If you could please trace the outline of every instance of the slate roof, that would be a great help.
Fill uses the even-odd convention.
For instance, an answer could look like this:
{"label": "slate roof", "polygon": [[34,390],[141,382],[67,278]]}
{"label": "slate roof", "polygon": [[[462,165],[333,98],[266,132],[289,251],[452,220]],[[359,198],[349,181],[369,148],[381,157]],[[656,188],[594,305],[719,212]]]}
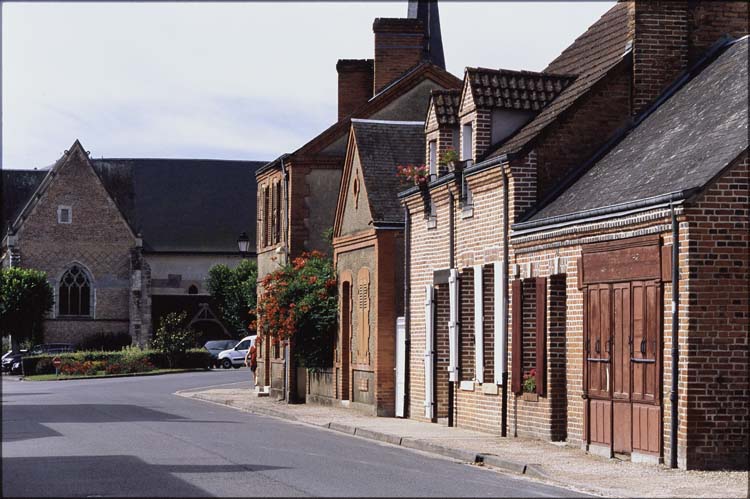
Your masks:
{"label": "slate roof", "polygon": [[404,223],[403,209],[398,200],[398,192],[403,189],[396,174],[396,165],[424,164],[425,147],[424,124],[420,122],[410,123],[352,119],[352,127],[362,168],[363,176],[369,204],[375,226],[380,222],[393,223]]}
{"label": "slate roof", "polygon": [[577,75],[576,79],[568,86],[532,120],[508,139],[487,152],[485,159],[519,151],[542,132],[542,130],[573,104],[589,90],[629,53],[632,45],[632,36],[628,28],[629,12],[627,2],[618,2],[544,69],[543,73],[570,75]]}
{"label": "slate roof", "polygon": [[48,170],[2,170],[2,174],[1,178],[2,184],[0,206],[0,238],[5,236],[8,223],[14,221],[48,172]]}
{"label": "slate roof", "polygon": [[574,75],[555,74],[548,72],[542,73],[527,71],[517,71],[501,69],[467,68],[466,75],[476,107],[500,108],[518,110],[539,111],[556,98],[575,79]]}
{"label": "slate roof", "polygon": [[243,230],[249,235],[251,249],[256,247],[256,191],[255,170],[266,162],[189,159],[128,159],[91,159],[92,165],[134,231],[143,234],[144,250],[155,252],[238,252],[236,239]]}
{"label": "slate roof", "polygon": [[451,89],[449,90],[432,90],[431,95],[434,106],[436,118],[440,125],[458,125],[458,113],[460,105],[461,91],[457,89]]}
{"label": "slate roof", "polygon": [[694,72],[701,71],[659,106],[566,190],[529,219],[535,221],[681,192],[691,192],[704,186],[717,176],[748,147],[748,37],[746,36],[723,51],[705,69],[695,68]]}

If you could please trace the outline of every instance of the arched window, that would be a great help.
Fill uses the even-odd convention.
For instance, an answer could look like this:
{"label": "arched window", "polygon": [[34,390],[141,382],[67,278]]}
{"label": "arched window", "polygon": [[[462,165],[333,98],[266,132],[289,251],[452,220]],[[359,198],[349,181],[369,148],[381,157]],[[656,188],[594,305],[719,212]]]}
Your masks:
{"label": "arched window", "polygon": [[193,284],[194,285],[190,285],[188,289],[188,294],[194,295],[198,294],[198,290],[199,291],[197,286]]}
{"label": "arched window", "polygon": [[92,287],[90,278],[87,272],[80,266],[74,264],[64,273],[60,281],[58,293],[58,316],[91,316]]}

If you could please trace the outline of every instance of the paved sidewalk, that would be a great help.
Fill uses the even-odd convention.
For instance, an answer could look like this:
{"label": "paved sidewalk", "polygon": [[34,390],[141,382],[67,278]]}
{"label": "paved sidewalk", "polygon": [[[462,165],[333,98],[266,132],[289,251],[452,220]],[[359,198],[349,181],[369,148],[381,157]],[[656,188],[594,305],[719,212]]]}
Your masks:
{"label": "paved sidewalk", "polygon": [[646,465],[589,455],[578,448],[566,445],[518,438],[502,438],[474,431],[403,419],[366,416],[345,408],[306,404],[290,405],[264,397],[259,397],[247,387],[233,386],[180,391],[176,395],[230,406],[237,409],[331,429],[365,438],[436,454],[466,462],[532,477],[552,484],[565,486],[581,491],[609,497],[748,497],[748,474],[744,472],[711,472],[674,470],[661,466]]}

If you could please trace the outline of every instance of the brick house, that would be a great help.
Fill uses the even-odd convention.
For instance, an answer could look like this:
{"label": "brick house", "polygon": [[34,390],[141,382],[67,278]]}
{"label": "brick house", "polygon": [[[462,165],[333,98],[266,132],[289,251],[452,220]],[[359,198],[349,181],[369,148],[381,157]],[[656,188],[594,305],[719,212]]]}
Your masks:
{"label": "brick house", "polygon": [[[409,3],[409,18],[398,19],[378,18],[373,22],[374,42],[374,59],[358,60],[339,60],[336,66],[338,73],[338,121],[291,154],[285,154],[257,170],[256,174],[258,203],[257,254],[260,279],[299,254],[314,250],[330,253],[330,244],[323,233],[333,227],[338,191],[345,160],[352,119],[423,121],[431,90],[458,89],[462,81],[445,71],[436,2],[419,2]],[[272,396],[292,401],[304,398],[304,372],[298,372],[293,364],[284,361],[292,356],[287,347],[271,346],[268,340],[260,345],[258,360],[258,384],[267,388]]]}
{"label": "brick house", "polygon": [[346,405],[369,413],[393,417],[395,410],[395,393],[394,376],[397,317],[403,315],[403,243],[404,213],[397,196],[401,183],[394,173],[396,165],[420,164],[424,154],[424,123],[353,119],[334,224],[333,245],[335,266],[339,283],[340,318],[334,353],[334,366],[322,375],[311,375],[308,390],[308,400],[315,391],[329,403],[342,401]]}
{"label": "brick house", "polygon": [[686,77],[668,89],[656,106],[647,109],[603,152],[562,181],[560,189],[512,225],[511,263],[520,270],[513,281],[512,345],[523,344],[518,360],[523,369],[513,369],[513,392],[521,392],[521,373],[536,365],[538,402],[519,402],[518,432],[534,432],[536,427],[555,426],[591,450],[609,457],[616,453],[630,454],[635,459],[654,461],[671,457],[673,402],[678,401],[676,459],[681,468],[747,467],[748,457],[748,343],[750,282],[748,188],[748,37],[720,46],[686,72]]}
{"label": "brick house", "polygon": [[[747,32],[747,2],[640,2],[619,2],[540,73],[467,68],[455,118],[441,121],[427,115],[426,163],[431,164],[450,145],[459,151],[461,160],[446,170],[436,166],[426,194],[414,188],[399,194],[409,213],[407,246],[410,254],[406,278],[410,299],[406,302],[407,334],[411,346],[407,399],[408,417],[497,433],[589,444],[584,434],[582,393],[583,327],[581,291],[572,296],[560,274],[566,261],[548,257],[541,274],[516,254],[511,229],[525,214],[559,194],[562,183],[634,125],[630,116],[639,116],[690,66],[700,61],[723,34],[741,36]],[[536,393],[522,395],[524,375],[535,368]],[[649,459],[648,453],[635,452],[635,458]],[[682,459],[680,466],[707,466],[687,463]],[[534,245],[546,244],[535,237]]]}
{"label": "brick house", "polygon": [[2,265],[35,268],[46,272],[54,292],[55,304],[44,324],[44,341],[79,342],[92,334],[129,332],[135,344],[145,345],[149,340],[160,315],[172,310],[187,310],[194,326],[208,336],[232,334],[216,317],[211,308],[205,281],[209,268],[216,263],[235,265],[240,259],[236,241],[242,231],[254,237],[253,213],[255,196],[248,202],[244,185],[252,181],[254,170],[262,162],[164,159],[95,159],[77,142],[48,170],[3,170],[3,216]]}

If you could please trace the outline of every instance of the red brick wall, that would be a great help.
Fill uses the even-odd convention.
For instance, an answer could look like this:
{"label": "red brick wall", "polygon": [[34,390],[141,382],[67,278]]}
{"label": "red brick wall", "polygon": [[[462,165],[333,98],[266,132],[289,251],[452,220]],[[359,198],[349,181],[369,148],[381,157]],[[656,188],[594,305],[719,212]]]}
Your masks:
{"label": "red brick wall", "polygon": [[687,368],[680,377],[686,380],[681,396],[687,395],[687,468],[747,467],[750,420],[748,413],[750,394],[748,382],[748,335],[750,328],[750,259],[748,255],[750,224],[748,206],[749,196],[748,181],[750,169],[746,152],[743,157],[686,210],[689,223],[689,292],[687,306],[689,321]]}
{"label": "red brick wall", "polygon": [[364,104],[372,97],[374,74],[373,60],[339,60],[336,66],[338,74],[338,121],[347,116]]}
{"label": "red brick wall", "polygon": [[459,319],[460,323],[459,334],[459,380],[474,380],[476,375],[475,370],[475,326],[474,322],[475,318],[474,301],[474,274],[472,266],[463,269],[460,275],[459,298],[460,302]]}
{"label": "red brick wall", "polygon": [[417,19],[385,18],[378,18],[373,22],[375,60],[374,61],[374,93],[378,93],[383,88],[420,62],[423,56],[425,43],[424,27],[421,21]]}
{"label": "red brick wall", "polygon": [[634,73],[633,78],[633,106],[632,113],[636,114],[651,104],[687,65],[688,59],[688,43],[687,0],[635,0],[635,38],[633,48]]}
{"label": "red brick wall", "polygon": [[737,38],[744,36],[748,33],[748,9],[750,4],[745,0],[704,1],[688,1],[689,48],[688,57],[691,62],[699,58],[702,53],[722,36],[728,34]]}

